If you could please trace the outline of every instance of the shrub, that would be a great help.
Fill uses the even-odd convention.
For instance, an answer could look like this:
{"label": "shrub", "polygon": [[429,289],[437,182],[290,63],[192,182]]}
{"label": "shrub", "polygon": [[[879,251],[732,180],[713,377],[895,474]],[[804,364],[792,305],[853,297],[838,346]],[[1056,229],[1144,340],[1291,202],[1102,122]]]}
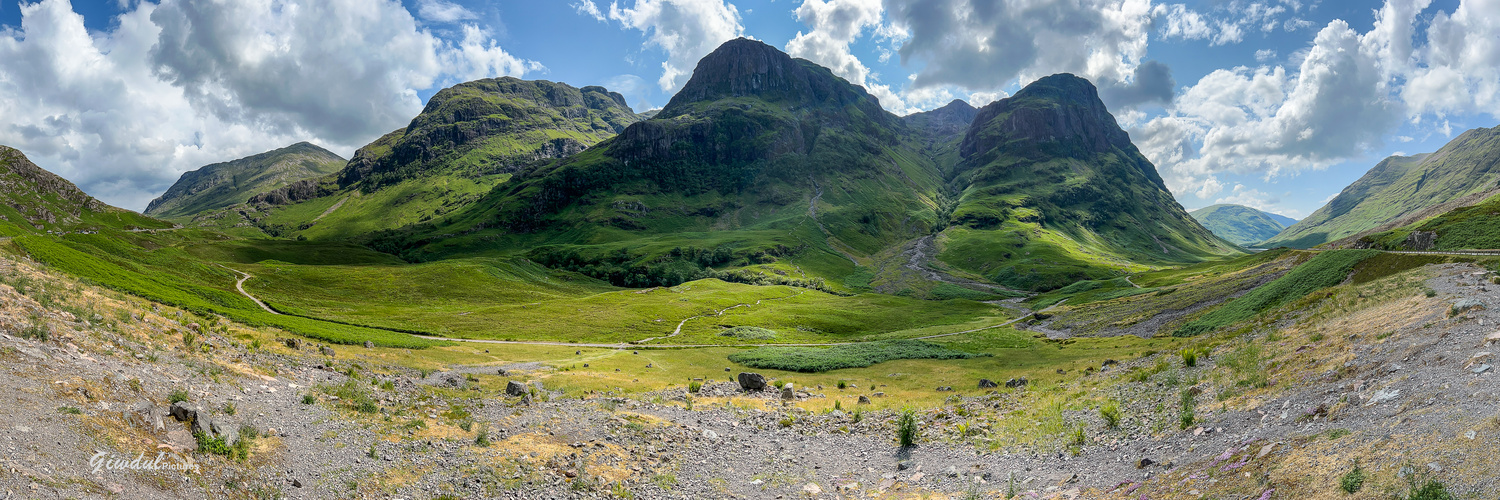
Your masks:
{"label": "shrub", "polygon": [[42,320],[39,317],[33,316],[28,326],[16,334],[21,338],[26,339],[32,339],[45,342],[50,339],[50,327]]}
{"label": "shrub", "polygon": [[170,392],[167,399],[169,404],[173,404],[190,400],[189,394],[184,389],[177,389]]}
{"label": "shrub", "polygon": [[1366,478],[1363,470],[1356,462],[1352,470],[1343,475],[1340,480],[1340,489],[1349,495],[1357,492],[1361,489]]}
{"label": "shrub", "polygon": [[688,392],[693,393],[699,393],[701,389],[702,385],[700,382],[694,381],[689,384],[688,388]]}
{"label": "shrub", "polygon": [[313,404],[317,401],[315,396],[309,394],[305,394],[302,399],[302,404],[309,405]]}
{"label": "shrub", "polygon": [[1457,500],[1457,497],[1447,490],[1446,485],[1439,480],[1428,477],[1423,477],[1419,478],[1415,475],[1408,477],[1408,493],[1401,499],[1406,500]]}
{"label": "shrub", "polygon": [[81,409],[71,406],[62,406],[58,408],[59,413],[67,414],[78,415],[82,413]]}
{"label": "shrub", "polygon": [[478,433],[476,437],[475,442],[476,446],[483,447],[488,447],[492,444],[489,438],[487,429],[481,429]]}
{"label": "shrub", "polygon": [[862,420],[863,416],[863,408],[856,407],[853,411],[851,415],[851,423],[858,423]]}
{"label": "shrub", "polygon": [[226,414],[231,416],[235,415],[237,410],[233,402],[227,402],[222,409],[222,412]]}
{"label": "shrub", "polygon": [[838,389],[842,390],[847,388],[847,382],[844,380],[841,380],[837,381],[836,386]]}
{"label": "shrub", "polygon": [[1121,417],[1121,413],[1118,402],[1110,401],[1100,407],[1099,411],[1100,415],[1105,421],[1108,427],[1112,429],[1118,428]]}
{"label": "shrub", "polygon": [[902,411],[897,420],[897,439],[901,447],[905,448],[913,446],[919,438],[919,423],[915,411],[909,408]]}
{"label": "shrub", "polygon": [[1182,362],[1185,367],[1195,367],[1197,363],[1197,352],[1192,347],[1181,351]]}
{"label": "shrub", "polygon": [[1180,423],[1180,429],[1188,429],[1196,421],[1195,412],[1195,405],[1196,407],[1195,397],[1190,390],[1185,390],[1181,392]]}
{"label": "shrub", "polygon": [[840,411],[842,410],[841,401],[835,399],[835,403],[833,409],[836,411]]}

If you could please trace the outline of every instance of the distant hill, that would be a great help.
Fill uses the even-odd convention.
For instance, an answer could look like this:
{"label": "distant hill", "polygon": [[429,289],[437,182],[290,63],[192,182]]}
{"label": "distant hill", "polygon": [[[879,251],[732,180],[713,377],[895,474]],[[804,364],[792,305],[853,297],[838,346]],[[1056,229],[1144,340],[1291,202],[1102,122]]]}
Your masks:
{"label": "distant hill", "polygon": [[1434,216],[1425,211],[1417,217],[1403,218],[1404,224],[1391,228],[1384,228],[1338,242],[1340,246],[1359,248],[1375,248],[1387,250],[1447,251],[1456,250],[1491,250],[1500,249],[1500,215],[1500,194],[1493,194],[1478,202],[1444,210]]}
{"label": "distant hill", "polygon": [[[1143,263],[1191,262],[1240,250],[1200,227],[1172,198],[1154,169],[1109,115],[1090,82],[1067,74],[1045,78],[1012,97],[977,111],[960,101],[935,111],[902,118],[885,111],[871,95],[810,61],[795,59],[764,43],[743,39],[727,42],[700,61],[689,82],[660,113],[581,153],[524,169],[468,208],[430,223],[375,236],[370,245],[418,261],[473,254],[517,253],[543,264],[578,271],[625,286],[667,285],[702,276],[777,281],[793,275],[881,289],[890,272],[918,264],[947,268],[973,279],[1030,289],[1056,288],[1084,278],[1110,276]],[[762,277],[726,277],[723,269],[742,269]],[[936,234],[934,251],[923,250]]]}
{"label": "distant hill", "polygon": [[[1403,220],[1417,214],[1429,217],[1458,206],[1450,205],[1461,199],[1459,206],[1475,203],[1495,192],[1500,184],[1500,127],[1474,129],[1464,132],[1433,154],[1388,157],[1345,189],[1326,205],[1277,236],[1263,243],[1266,247],[1283,246],[1306,248],[1359,235],[1393,223],[1406,224]],[[1434,213],[1430,209],[1446,204],[1450,206]]]}
{"label": "distant hill", "polygon": [[224,208],[247,202],[254,195],[281,188],[298,181],[326,176],[342,169],[348,160],[317,146],[304,141],[290,146],[227,162],[212,164],[183,174],[175,184],[148,205],[145,214],[163,218],[186,218],[206,211]]}
{"label": "distant hill", "polygon": [[620,94],[595,86],[577,88],[561,83],[503,78],[467,82],[439,91],[407,127],[392,132],[359,149],[341,171],[325,177],[301,181],[252,197],[246,216],[265,231],[274,235],[342,239],[424,222],[465,207],[530,165],[572,155],[617,134],[639,119]]}
{"label": "distant hill", "polygon": [[0,236],[16,236],[24,234],[46,232],[89,232],[104,229],[146,229],[171,227],[170,223],[157,220],[129,211],[109,206],[84,193],[72,183],[35,165],[20,150],[0,145]]}
{"label": "distant hill", "polygon": [[1295,219],[1239,205],[1227,204],[1219,204],[1188,212],[1209,230],[1224,239],[1241,246],[1250,246],[1274,236],[1296,222]]}

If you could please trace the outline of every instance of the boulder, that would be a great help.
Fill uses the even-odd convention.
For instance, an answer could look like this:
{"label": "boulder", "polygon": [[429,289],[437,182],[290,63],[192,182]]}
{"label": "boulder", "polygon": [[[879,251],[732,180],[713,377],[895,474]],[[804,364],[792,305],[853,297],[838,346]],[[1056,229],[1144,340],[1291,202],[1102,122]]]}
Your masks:
{"label": "boulder", "polygon": [[301,345],[301,340],[294,338],[287,338],[283,339],[283,343],[290,349],[299,350]]}
{"label": "boulder", "polygon": [[791,384],[788,384],[781,389],[781,398],[784,400],[794,400],[796,396]]}
{"label": "boulder", "polygon": [[375,344],[371,341],[366,340],[363,344],[363,347],[367,349],[371,349],[375,347]]}
{"label": "boulder", "polygon": [[980,379],[978,383],[978,388],[982,389],[997,388],[998,384],[991,380],[987,379]]}
{"label": "boulder", "polygon": [[871,402],[869,398],[869,397],[862,395],[858,398],[857,404],[870,404]]}
{"label": "boulder", "polygon": [[173,403],[168,413],[175,419],[180,422],[191,422],[197,419],[199,411],[197,407],[185,402],[179,402]]}
{"label": "boulder", "polygon": [[506,390],[505,391],[508,396],[523,396],[529,394],[529,392],[526,385],[516,381],[512,380],[507,382]]}
{"label": "boulder", "polygon": [[942,386],[936,388],[936,391],[941,392],[950,392],[954,389],[950,386]]}
{"label": "boulder", "polygon": [[194,434],[212,435],[212,429],[215,424],[207,415],[201,413],[190,423],[190,431]]}
{"label": "boulder", "polygon": [[1156,463],[1148,458],[1142,458],[1137,461],[1136,466],[1139,469],[1143,469],[1152,465]]}
{"label": "boulder", "polygon": [[336,354],[334,350],[330,347],[325,345],[326,346],[320,346],[319,350],[321,354],[330,357],[334,357]]}
{"label": "boulder", "polygon": [[219,422],[214,421],[210,423],[210,431],[216,436],[223,439],[226,445],[232,447],[238,439],[238,435],[228,424],[224,424]]}
{"label": "boulder", "polygon": [[1018,379],[1016,378],[1009,379],[1004,385],[1008,388],[1014,388],[1023,387],[1028,385],[1028,380],[1023,377]]}
{"label": "boulder", "polygon": [[747,373],[743,372],[738,375],[738,381],[743,390],[748,391],[757,391],[764,390],[767,385],[765,377],[757,373]]}

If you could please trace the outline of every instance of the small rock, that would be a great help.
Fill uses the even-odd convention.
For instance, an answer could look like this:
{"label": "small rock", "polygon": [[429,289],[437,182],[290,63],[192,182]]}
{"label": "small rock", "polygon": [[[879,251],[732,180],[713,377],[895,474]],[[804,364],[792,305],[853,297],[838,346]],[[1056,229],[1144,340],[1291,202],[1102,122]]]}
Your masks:
{"label": "small rock", "polygon": [[808,483],[801,489],[807,494],[815,496],[821,494],[822,491],[820,487],[814,483]]}
{"label": "small rock", "polygon": [[373,349],[376,345],[371,341],[368,341],[368,340],[363,343],[363,347],[367,349]]}
{"label": "small rock", "polygon": [[902,471],[910,469],[912,466],[912,462],[909,460],[902,460],[897,463],[897,469]]}
{"label": "small rock", "polygon": [[1473,440],[1475,439],[1477,435],[1476,431],[1472,430],[1468,430],[1464,435],[1468,440]]}
{"label": "small rock", "polygon": [[505,376],[509,373],[505,369],[501,368],[502,369],[497,369],[497,374],[501,376]]}
{"label": "small rock", "polygon": [[298,488],[303,488],[302,483],[299,481],[301,480],[293,479],[291,483],[293,487]]}
{"label": "small rock", "polygon": [[1028,380],[1023,377],[1018,379],[1016,378],[1009,379],[1004,385],[1008,388],[1013,388],[1022,387],[1028,385]]}
{"label": "small rock", "polygon": [[321,346],[319,350],[321,354],[330,357],[334,357],[336,353],[331,347],[327,346]]}
{"label": "small rock", "polygon": [[1136,465],[1137,469],[1143,469],[1156,463],[1148,458],[1142,458],[1137,461]]}
{"label": "small rock", "polygon": [[983,389],[993,388],[997,388],[998,384],[988,379],[980,379],[978,383],[978,388]]}
{"label": "small rock", "polygon": [[954,478],[958,478],[959,474],[957,467],[951,465],[945,469],[944,473],[947,477]]}
{"label": "small rock", "polygon": [[300,349],[301,343],[299,339],[293,338],[287,338],[282,341],[290,349],[296,350]]}
{"label": "small rock", "polygon": [[922,472],[917,472],[910,477],[909,482],[915,483],[920,481],[926,475]]}
{"label": "small rock", "polygon": [[869,398],[866,396],[862,395],[857,399],[857,404],[870,404],[871,402]]}
{"label": "small rock", "polygon": [[942,386],[937,388],[936,387],[936,391],[941,392],[950,392],[953,390],[951,386]]}
{"label": "small rock", "polygon": [[186,402],[179,401],[173,404],[169,410],[169,414],[175,419],[180,422],[191,422],[196,420],[199,412],[198,408]]}
{"label": "small rock", "polygon": [[885,397],[885,393],[883,392],[876,392],[871,395],[873,397]]}
{"label": "small rock", "polygon": [[715,440],[719,438],[718,434],[714,430],[705,429],[702,434],[705,439]]}
{"label": "small rock", "polygon": [[1366,406],[1377,404],[1393,400],[1399,397],[1401,391],[1396,389],[1382,389],[1375,392],[1370,399]]}
{"label": "small rock", "polygon": [[788,384],[782,388],[781,393],[781,398],[784,400],[794,400],[796,396],[793,389],[790,384]]}
{"label": "small rock", "polygon": [[1470,371],[1475,374],[1482,374],[1490,370],[1492,366],[1488,364],[1481,364],[1481,365],[1471,368]]}
{"label": "small rock", "polygon": [[1271,452],[1278,443],[1272,443],[1264,446],[1260,449],[1257,455],[1257,459],[1263,458]]}

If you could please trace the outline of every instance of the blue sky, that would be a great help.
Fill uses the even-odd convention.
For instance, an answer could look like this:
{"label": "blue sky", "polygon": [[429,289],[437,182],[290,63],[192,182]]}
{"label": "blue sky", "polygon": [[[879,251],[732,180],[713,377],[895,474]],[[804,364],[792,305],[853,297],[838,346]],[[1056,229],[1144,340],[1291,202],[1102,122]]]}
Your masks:
{"label": "blue sky", "polygon": [[1496,0],[1350,2],[1287,0],[1158,2],[1145,0],[1039,0],[1022,4],[981,0],[586,0],[484,2],[459,0],[247,0],[235,2],[108,0],[43,2],[0,4],[0,145],[12,145],[107,202],[139,210],[184,171],[309,139],[343,155],[404,124],[437,89],[469,79],[506,75],[610,87],[639,111],[662,106],[688,77],[696,60],[729,37],[750,36],[824,65],[868,89],[897,115],[932,108],[959,97],[979,107],[1043,75],[1067,71],[1092,79],[1116,116],[1187,209],[1233,201],[1301,219],[1386,156],[1434,151],[1465,129],[1496,126],[1500,97],[1500,6]]}

